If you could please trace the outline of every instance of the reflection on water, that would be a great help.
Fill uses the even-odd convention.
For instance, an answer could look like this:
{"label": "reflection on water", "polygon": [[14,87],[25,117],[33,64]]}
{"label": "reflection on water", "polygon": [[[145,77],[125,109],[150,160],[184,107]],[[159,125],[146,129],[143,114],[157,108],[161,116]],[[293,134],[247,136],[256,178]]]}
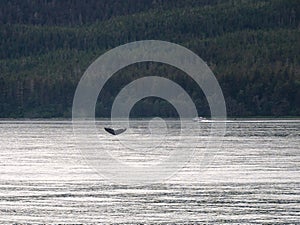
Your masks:
{"label": "reflection on water", "polygon": [[[251,121],[228,121],[222,148],[217,153],[212,164],[204,171],[199,170],[199,159],[194,158],[178,173],[168,180],[150,185],[127,185],[113,184],[105,180],[90,167],[74,144],[72,125],[70,121],[0,121],[1,143],[0,141],[0,223],[120,223],[124,224],[141,223],[193,223],[232,224],[267,223],[271,224],[296,223],[300,222],[300,133],[300,120],[283,120]],[[153,151],[120,148],[110,153],[126,163],[137,163],[143,160],[155,160],[171,152],[174,147],[171,140],[179,134],[180,127],[176,121],[168,121],[168,129],[169,141],[162,143],[169,148],[157,148]],[[210,123],[202,123],[200,136],[193,132],[184,138],[187,147],[194,148],[196,143],[200,150],[204,148],[209,133]],[[136,121],[131,124],[131,133],[124,134],[123,138],[128,142],[147,141],[147,136],[140,133],[148,130],[144,121]],[[106,134],[99,131],[108,121],[98,121],[99,136]],[[103,138],[103,146],[109,148],[112,138]],[[161,141],[159,136],[153,140]]]}

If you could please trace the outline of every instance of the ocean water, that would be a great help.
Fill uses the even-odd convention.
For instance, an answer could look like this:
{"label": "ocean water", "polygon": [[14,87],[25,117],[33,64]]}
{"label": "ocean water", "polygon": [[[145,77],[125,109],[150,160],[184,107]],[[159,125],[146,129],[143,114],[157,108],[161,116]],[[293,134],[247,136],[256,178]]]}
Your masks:
{"label": "ocean water", "polygon": [[[200,123],[200,132],[193,130],[187,134],[181,135],[178,121],[169,120],[164,128],[165,133],[160,133],[161,127],[152,136],[146,121],[141,120],[132,121],[130,129],[120,136],[120,140],[105,133],[102,128],[107,125],[109,121],[97,121],[97,128],[99,132],[99,145],[106,149],[112,157],[127,165],[141,166],[145,164],[155,166],[157,162],[163,161],[179,147],[181,151],[190,153],[190,149],[197,151],[188,163],[183,165],[169,177],[153,183],[124,183],[111,180],[96,169],[77,145],[77,138],[73,132],[71,120],[10,120],[0,122],[0,224],[27,223],[100,224],[226,224],[299,224],[300,218],[300,120],[240,120],[228,121],[226,132],[220,147],[207,145],[210,135],[211,122]],[[205,152],[211,154],[207,165],[202,163],[206,161]],[[178,147],[178,142],[184,143]],[[126,144],[117,144],[121,141]],[[170,165],[175,167],[176,163]]]}

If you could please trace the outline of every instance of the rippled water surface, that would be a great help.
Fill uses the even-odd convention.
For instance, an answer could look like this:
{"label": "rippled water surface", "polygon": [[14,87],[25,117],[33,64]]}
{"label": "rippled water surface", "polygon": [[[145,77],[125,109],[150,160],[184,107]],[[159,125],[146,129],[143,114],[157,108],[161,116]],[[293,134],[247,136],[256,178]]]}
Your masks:
{"label": "rippled water surface", "polygon": [[[75,143],[71,121],[52,121],[0,121],[0,223],[6,224],[17,223],[94,223],[135,224],[139,223],[176,224],[184,223],[189,224],[298,224],[300,219],[300,120],[252,120],[228,121],[226,133],[221,148],[207,147],[211,122],[200,124],[200,132],[193,130],[179,139],[180,127],[176,121],[168,121],[168,131],[166,135],[158,133],[150,138],[147,124],[143,121],[132,121],[130,130],[121,136],[123,142],[128,143],[133,149],[119,144],[117,140],[105,133],[102,128],[108,121],[98,121],[100,145],[121,162],[129,165],[148,164],[164,159],[178,147],[177,142],[185,143],[179,147],[183,150],[194,149],[196,153],[187,165],[169,179],[153,184],[125,184],[113,183],[103,178],[92,168]],[[215,154],[213,161],[203,170],[203,151]]]}

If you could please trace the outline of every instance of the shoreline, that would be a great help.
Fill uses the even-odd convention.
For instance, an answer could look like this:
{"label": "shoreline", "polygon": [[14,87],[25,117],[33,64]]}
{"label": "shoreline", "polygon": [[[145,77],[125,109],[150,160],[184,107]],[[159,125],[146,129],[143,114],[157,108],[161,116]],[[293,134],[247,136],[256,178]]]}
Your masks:
{"label": "shoreline", "polygon": [[[264,121],[268,120],[272,121],[272,120],[276,121],[277,120],[287,120],[285,121],[292,120],[300,120],[300,116],[291,117],[293,116],[285,117],[263,117],[260,116],[256,117],[227,117],[226,119],[230,121],[246,121],[244,120],[251,121],[260,120]],[[38,118],[25,118],[19,117],[21,118],[0,118],[0,122],[7,121],[72,121],[72,118],[57,117],[45,118],[42,117]],[[132,120],[144,120],[154,118],[156,117],[137,117],[135,118],[129,118]],[[96,117],[95,120],[97,121],[101,120],[106,121],[111,119],[108,117]],[[168,118],[164,118],[162,119],[169,120],[177,120],[180,118],[174,118],[170,117]],[[120,120],[123,120],[125,118],[120,118]],[[210,120],[210,118],[207,118],[207,120]]]}

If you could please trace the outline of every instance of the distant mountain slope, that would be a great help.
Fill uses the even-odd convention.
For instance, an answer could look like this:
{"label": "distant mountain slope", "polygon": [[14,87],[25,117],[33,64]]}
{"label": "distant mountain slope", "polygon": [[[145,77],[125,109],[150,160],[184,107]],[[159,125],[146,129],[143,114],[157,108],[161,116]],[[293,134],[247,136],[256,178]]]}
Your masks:
{"label": "distant mountain slope", "polygon": [[[300,68],[299,63],[300,41],[300,5],[297,0],[254,1],[250,0],[210,1],[206,0],[170,1],[88,1],[48,1],[18,1],[7,0],[0,2],[0,117],[55,117],[70,116],[73,95],[78,81],[89,64],[104,52],[121,44],[136,40],[155,39],[174,42],[187,47],[195,52],[208,63],[219,80],[225,96],[229,115],[236,116],[300,116]],[[181,84],[188,92],[197,104],[199,114],[208,115],[209,111],[205,98],[190,79],[179,71],[156,64],[132,66],[114,76],[101,93],[97,107],[97,116],[109,116],[111,104],[119,89],[136,77],[160,73]],[[149,116],[153,115],[176,116],[176,112],[162,100],[148,98],[135,107],[132,112],[132,116]]]}
{"label": "distant mountain slope", "polygon": [[153,9],[163,11],[178,8],[204,6],[211,5],[215,5],[226,1],[222,0],[184,0],[186,1],[178,0],[100,0],[90,0],[86,1],[80,0],[45,0],[41,1],[25,0],[2,0],[0,3],[0,20],[2,24],[24,24],[35,25],[58,26],[71,26],[91,24],[100,21],[105,21],[112,18],[124,15],[126,16],[134,14],[148,11]]}

